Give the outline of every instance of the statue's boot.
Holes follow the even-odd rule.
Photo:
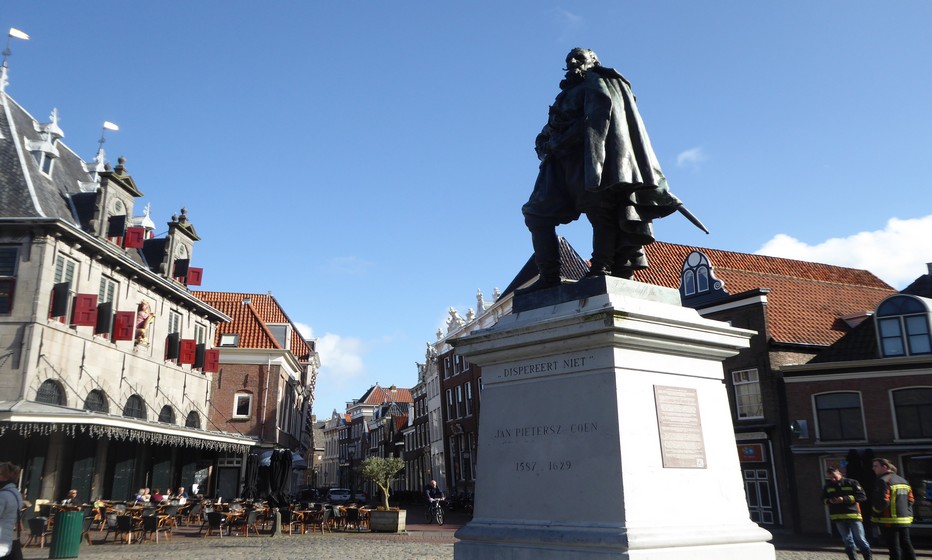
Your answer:
[[[585,213],[593,229],[593,247],[590,268],[587,277],[612,275],[616,249],[616,243],[618,232],[610,209],[598,208]]]
[[[531,229],[534,257],[539,273],[539,277],[534,283],[527,287],[516,291],[516,295],[540,290],[561,285],[560,271],[559,244],[555,227]]]

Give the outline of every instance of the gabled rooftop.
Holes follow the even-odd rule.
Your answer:
[[[706,254],[714,270],[715,276],[722,280],[727,291],[733,295],[761,289],[767,290],[769,336],[774,342],[791,344],[828,345],[839,339],[849,329],[841,317],[871,312],[882,299],[896,292],[893,288],[868,271],[810,262],[659,242],[646,246],[650,268],[636,273],[635,280],[679,289],[683,262],[691,252],[698,251]]]
[[[192,295],[232,317],[230,322],[218,325],[216,341],[218,345],[222,334],[239,334],[239,347],[243,348],[284,350],[268,327],[271,324],[291,324],[290,350],[299,361],[308,361],[315,352],[308,344],[272,294],[255,294],[231,292],[218,292],[196,291]]]
[[[398,388],[393,386],[388,389],[381,387],[378,383],[368,389],[364,394],[354,405],[367,405],[376,406],[388,403],[413,403],[413,398],[409,389],[405,388]]]

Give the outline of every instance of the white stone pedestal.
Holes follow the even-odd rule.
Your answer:
[[[502,318],[496,326],[456,341],[457,353],[483,368],[474,519],[456,533],[455,559],[561,560],[582,558],[759,560],[775,558],[769,533],[749,520],[721,361],[746,347],[752,332],[701,318],[694,310],[680,306],[678,291],[619,279],[587,279],[572,287],[554,288],[555,303],[524,311],[516,299],[516,313]],[[549,297],[536,293],[532,307]]]

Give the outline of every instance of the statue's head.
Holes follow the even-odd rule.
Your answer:
[[[595,52],[589,49],[581,48],[573,48],[566,57],[566,66],[565,70],[569,73],[583,74],[589,69],[596,66],[600,66],[599,60]]]

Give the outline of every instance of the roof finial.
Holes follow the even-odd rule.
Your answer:
[[[8,59],[11,54],[10,45],[10,39],[15,38],[25,40],[29,40],[29,35],[15,28],[11,27],[9,30],[5,49],[2,54],[3,54],[2,65],[0,65],[0,92],[5,91],[5,88],[8,83]]]

